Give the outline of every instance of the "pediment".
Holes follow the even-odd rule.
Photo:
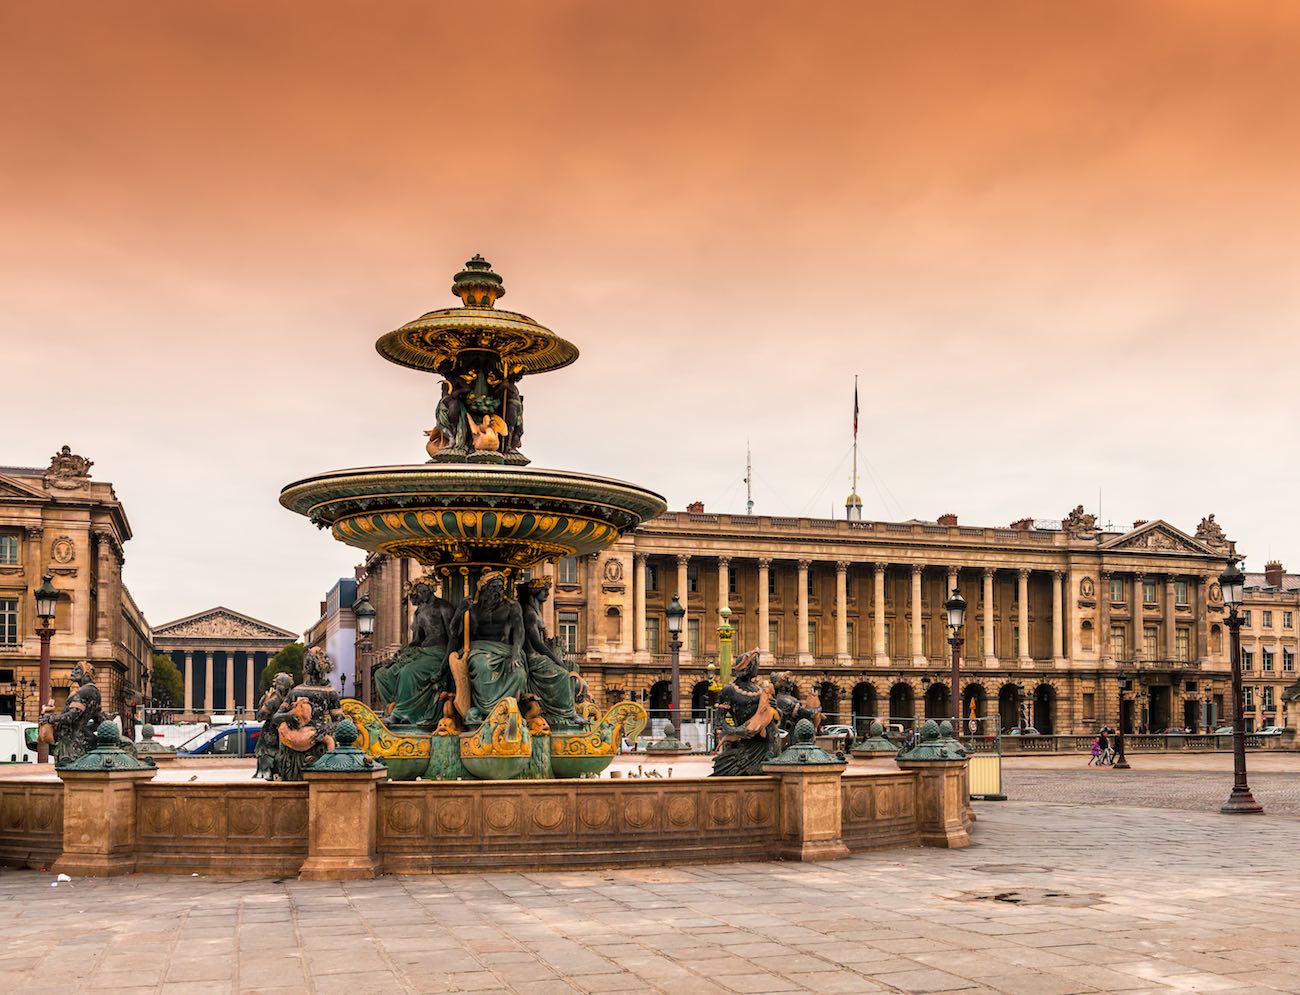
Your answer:
[[[1101,545],[1101,549],[1113,551],[1146,551],[1162,553],[1187,553],[1212,556],[1218,558],[1222,555],[1202,542],[1161,520],[1156,520],[1145,524],[1127,533],[1108,540]]]
[[[48,497],[42,488],[34,486],[19,478],[0,474],[0,499],[13,498],[48,500]]]
[[[154,627],[153,632],[155,638],[259,639],[296,640],[297,634],[223,607],[218,607]]]

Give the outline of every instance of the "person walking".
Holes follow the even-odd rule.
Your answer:
[[[1108,763],[1113,764],[1113,752],[1110,745],[1110,741],[1105,726],[1100,731],[1096,741],[1100,751],[1100,761],[1099,766]]]
[[[1091,746],[1091,755],[1088,763],[1089,767],[1094,765],[1101,766],[1102,751],[1100,745],[1099,738],[1094,737]]]

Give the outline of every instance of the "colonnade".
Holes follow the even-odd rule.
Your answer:
[[[183,653],[184,709],[193,712],[234,711],[237,707],[256,708],[258,700],[258,684],[261,673],[273,655],[270,651],[217,650],[186,650],[173,653],[173,657]],[[224,693],[220,702],[215,699],[215,674],[217,666],[224,666]],[[243,689],[235,687],[236,655],[245,657]],[[202,702],[196,705],[196,655],[198,665],[202,667]],[[224,661],[219,663],[216,656],[224,656]]]

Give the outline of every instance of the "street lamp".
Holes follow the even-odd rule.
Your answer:
[[[1125,673],[1121,671],[1117,675],[1117,680],[1119,691],[1119,718],[1114,737],[1115,758],[1111,769],[1132,769],[1126,758],[1124,739],[1124,707],[1129,681]]]
[[[38,685],[38,711],[51,696],[50,665],[50,641],[54,633],[53,622],[61,595],[52,585],[52,574],[45,574],[41,586],[34,591],[37,615],[40,623],[35,631],[40,639],[40,659]],[[48,762],[48,743],[38,742],[38,763]]]
[[[954,737],[961,739],[962,715],[960,688],[960,655],[963,642],[963,629],[967,603],[955,586],[951,595],[945,603],[948,625],[951,632],[949,642],[952,648],[951,667],[951,698],[954,710]]]
[[[674,594],[670,604],[664,609],[670,640],[672,675],[671,720],[675,730],[680,728],[680,651],[682,645],[681,636],[683,621],[686,611],[680,602],[678,594]]]
[[[36,682],[32,681],[26,675],[22,675],[18,681],[21,697],[20,702],[21,716],[20,721],[26,721],[25,711],[26,705],[26,699],[29,692],[35,688]]]
[[[370,701],[370,690],[371,670],[368,643],[373,632],[377,613],[369,601],[366,593],[352,607],[362,642],[367,644],[367,649],[362,651],[359,661],[361,681],[360,695],[363,702],[368,705]],[[357,683],[354,679],[354,694],[358,692]]]
[[[1241,661],[1240,630],[1244,621],[1238,610],[1243,599],[1245,578],[1236,561],[1232,560],[1219,578],[1224,603],[1229,612],[1226,621],[1230,631],[1230,640],[1233,710],[1234,783],[1229,799],[1221,808],[1223,814],[1261,814],[1263,807],[1253,798],[1247,782]]]

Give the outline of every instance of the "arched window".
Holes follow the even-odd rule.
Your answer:
[[[1084,651],[1092,651],[1094,648],[1094,630],[1091,621],[1087,620],[1082,622],[1081,631],[1081,649]]]

